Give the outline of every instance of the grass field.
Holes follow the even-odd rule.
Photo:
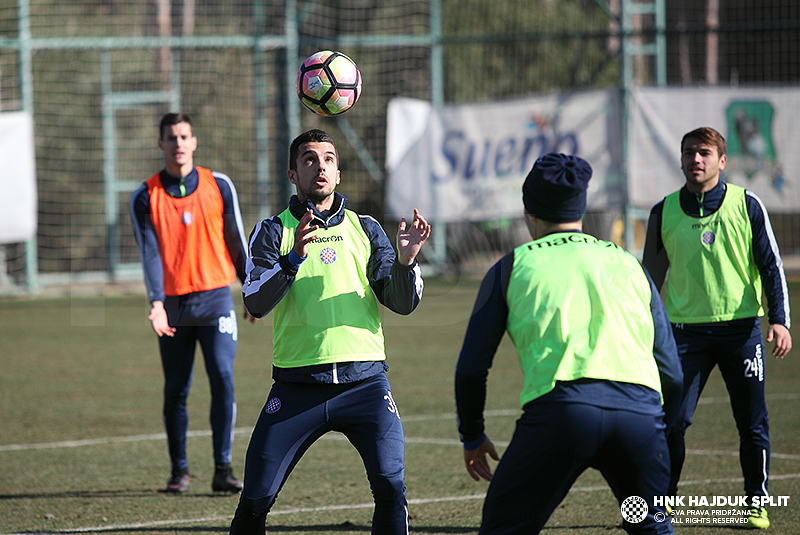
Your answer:
[[[162,378],[155,337],[146,320],[148,308],[144,295],[108,295],[96,297],[3,298],[0,306],[0,533],[226,533],[239,498],[212,494],[210,485],[213,469],[207,411],[210,393],[198,350],[195,381],[189,401],[191,437],[187,446],[192,480],[189,493],[176,497],[160,493],[169,475],[169,464],[161,420]],[[465,472],[453,414],[452,374],[478,282],[428,280],[422,306],[410,317],[384,316],[392,391],[400,409],[407,438],[406,473],[412,533],[437,534],[476,533],[486,484],[473,482]],[[332,434],[315,444],[291,476],[267,521],[269,534],[353,534],[370,532],[371,496],[360,460],[353,449],[340,435]],[[783,361],[766,358],[767,387],[772,439],[771,494],[790,497],[787,506],[770,508],[771,534],[800,533],[800,363],[796,350]],[[743,484],[737,456],[738,440],[721,377],[714,372],[687,438],[689,450],[681,492],[688,496],[741,496]],[[242,324],[235,371],[239,413],[234,451],[234,471],[241,476],[249,434],[271,385],[271,318],[254,325]],[[553,516],[544,531],[549,534],[592,534],[613,531],[621,519],[617,504],[598,472],[586,471]],[[487,418],[488,434],[502,447],[510,439],[517,413],[517,396],[521,380],[512,345],[505,340],[491,370]],[[676,525],[677,533],[711,535],[730,532],[733,527]],[[791,291],[800,300],[800,284],[794,282]],[[792,333],[800,348],[797,328]]]

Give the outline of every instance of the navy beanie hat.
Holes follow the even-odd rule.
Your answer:
[[[557,223],[579,221],[586,210],[586,192],[592,173],[592,167],[580,157],[556,153],[550,153],[540,156],[523,183],[523,202],[527,213],[539,219]]]

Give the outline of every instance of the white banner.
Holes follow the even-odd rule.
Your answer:
[[[0,175],[0,244],[22,242],[35,236],[37,224],[37,199],[33,127],[33,120],[29,114],[21,112],[0,112],[0,167],[4,170]]]
[[[651,88],[638,88],[633,91],[629,134],[629,200],[631,206],[649,208],[668,194],[683,186],[685,179],[680,169],[680,143],[684,134],[701,126],[713,127],[726,138],[728,163],[722,174],[724,179],[756,193],[772,212],[800,212],[800,182],[796,176],[800,167],[800,130],[796,127],[800,112],[800,90],[796,88],[736,88],[708,87],[667,89]]]
[[[505,102],[444,107],[438,114],[427,101],[399,98],[389,102],[387,123],[387,218],[409,217],[415,207],[429,220],[442,222],[471,221],[520,216],[523,212],[521,187],[535,160],[543,153],[558,152],[577,155],[590,162],[594,172],[588,194],[589,209],[599,210],[621,205],[620,169],[617,101],[615,91],[595,91],[582,93],[536,97]]]

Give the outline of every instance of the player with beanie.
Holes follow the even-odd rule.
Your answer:
[[[533,239],[504,257],[489,270],[481,285],[456,368],[455,391],[459,433],[463,443],[466,468],[472,478],[491,480],[485,502],[480,534],[538,534],[579,475],[590,467],[601,471],[621,506],[623,528],[630,533],[674,533],[662,506],[655,506],[655,497],[665,495],[669,478],[669,462],[664,429],[676,412],[682,389],[682,373],[666,312],[651,279],[637,259],[614,244],[583,233],[581,220],[586,208],[586,193],[593,170],[584,159],[554,152],[540,157],[522,185],[527,226]],[[514,435],[502,459],[485,433],[483,416],[488,372],[501,339],[507,330],[517,350],[524,378],[520,399],[522,410]],[[487,456],[500,461],[493,475]]]

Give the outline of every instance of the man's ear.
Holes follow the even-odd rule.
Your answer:
[[[287,175],[289,180],[291,184],[296,184],[296,171],[290,169],[288,170],[287,171]]]

